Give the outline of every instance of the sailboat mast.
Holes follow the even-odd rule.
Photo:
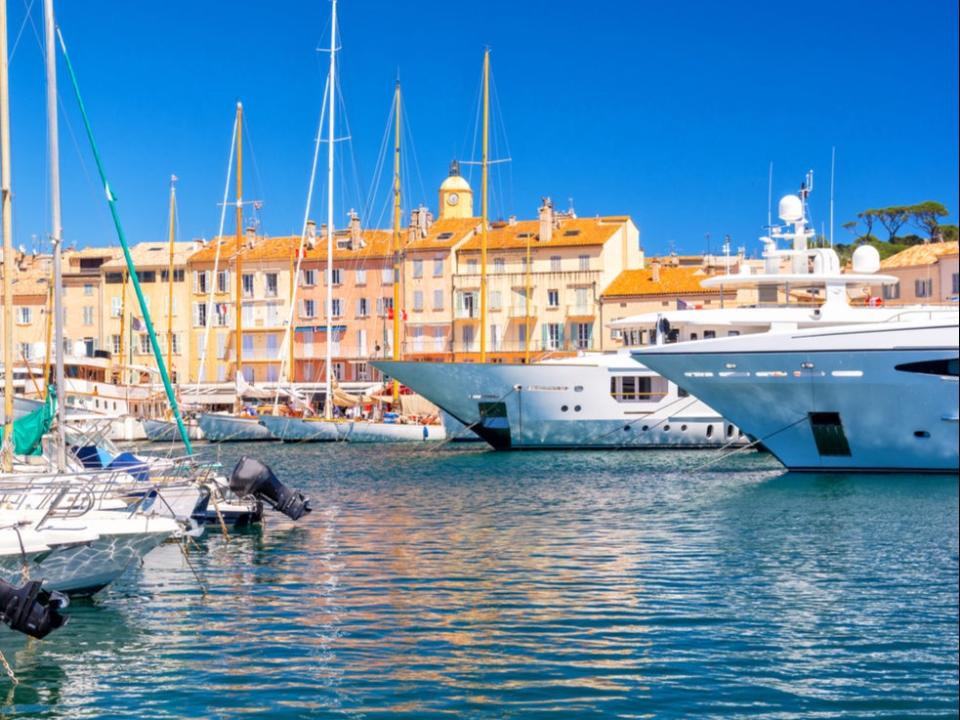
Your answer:
[[[242,201],[242,103],[238,102],[236,113],[236,187],[235,272],[236,276],[235,291],[235,338],[236,342],[235,353],[236,360],[235,379],[241,377],[242,373],[242,257],[243,216]],[[235,401],[235,410],[239,412],[242,398],[237,397]]]
[[[334,159],[336,83],[336,44],[337,0],[332,1],[330,60],[328,91],[328,169],[327,188],[328,192],[327,205],[328,214],[327,225],[326,299],[325,306],[326,321],[325,366],[325,381],[326,395],[324,416],[327,420],[332,419],[332,275],[334,219]]]
[[[394,177],[393,250],[393,329],[392,356],[395,361],[400,359],[400,315],[401,311],[400,302],[400,272],[401,196],[400,162],[401,124],[401,88],[397,80],[395,92],[395,132]],[[399,400],[399,381],[393,380],[393,400],[395,405]]]
[[[170,184],[169,211],[169,251],[168,274],[167,337],[167,368],[173,368],[173,337],[174,265],[175,217],[175,183],[177,179],[175,175],[171,175]]]
[[[14,318],[12,288],[12,277],[14,262],[12,242],[10,143],[9,90],[6,0],[0,0],[0,190],[2,197],[3,279],[4,325],[5,336],[3,344],[4,376],[4,417],[2,455],[2,465],[5,472],[12,472],[13,454],[13,343]]]
[[[483,76],[483,115],[482,154],[481,165],[482,169],[481,192],[482,201],[481,248],[480,305],[480,362],[486,362],[487,341],[487,259],[488,231],[488,151],[489,117],[489,58],[490,52],[488,48],[484,53]]]
[[[57,443],[56,456],[58,469],[62,471],[66,468],[65,440],[66,394],[64,370],[62,254],[62,231],[59,165],[59,145],[57,103],[56,52],[54,33],[54,21],[53,0],[44,0],[46,86],[46,100],[48,135],[48,150],[50,181],[51,239],[53,247],[53,298],[55,358],[55,380],[57,392]]]
[[[524,354],[524,362],[529,364],[530,360],[530,339],[531,329],[530,324],[532,308],[531,307],[532,294],[531,283],[531,241],[528,233],[526,240],[526,257],[525,296],[525,301],[524,305],[525,313]]]

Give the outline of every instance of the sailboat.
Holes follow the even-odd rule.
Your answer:
[[[243,375],[243,340],[242,317],[243,284],[242,263],[243,241],[243,204],[242,147],[243,110],[242,104],[238,102],[236,108],[236,166],[237,170],[236,187],[236,215],[235,266],[234,270],[235,282],[235,387],[236,399],[233,413],[204,413],[198,416],[198,423],[206,439],[213,442],[238,441],[272,440],[273,436],[267,428],[260,424],[256,414],[244,412],[243,398],[249,387]]]

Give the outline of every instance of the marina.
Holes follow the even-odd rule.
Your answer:
[[[849,8],[813,4],[794,13],[793,31],[814,52],[784,55],[770,76],[769,20],[757,6],[690,10],[621,2],[574,16],[573,6],[459,6],[454,24],[444,11],[351,0],[300,3],[289,14],[259,6],[256,42],[241,52],[209,53],[207,32],[250,40],[244,1],[227,17],[206,6],[110,6],[107,23],[58,0],[16,6],[0,0],[0,718],[688,718],[956,718],[960,692],[960,242],[957,187],[957,7],[917,7],[927,23],[892,22],[884,2],[871,9],[872,36],[931,28],[924,53],[861,64],[827,35],[853,21]],[[887,87],[905,71],[929,108],[870,116],[833,98],[865,84]]]

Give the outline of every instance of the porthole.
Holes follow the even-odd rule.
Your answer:
[[[625,425],[623,428],[623,429],[625,432],[629,432],[631,428],[630,427],[629,425]]]
[[[561,407],[561,411],[563,412],[567,412],[569,408],[568,407],[567,405],[562,405]]]
[[[584,388],[583,387],[582,385],[578,385],[574,387],[574,391],[577,392],[582,392]]]
[[[683,425],[681,425],[681,431],[684,432],[687,430],[687,425],[685,424]]]
[[[706,429],[706,436],[707,438],[711,438],[713,433],[713,425],[709,424]]]
[[[669,432],[670,430],[670,425],[665,425],[663,428],[664,432]]]
[[[929,438],[931,434],[927,431],[914,431],[914,436],[918,438]]]
[[[582,408],[581,407],[580,405],[576,405],[574,408],[575,413],[576,412],[580,412]]]
[[[734,428],[732,425],[728,425],[726,428],[726,435],[728,438],[733,436]]]
[[[642,431],[646,432],[647,431],[649,430],[649,426],[645,425],[643,426],[642,427]]]

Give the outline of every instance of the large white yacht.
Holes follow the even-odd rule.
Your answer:
[[[790,330],[653,347],[635,352],[641,361],[697,394],[765,445],[790,470],[919,471],[958,472],[958,339],[960,335],[957,313],[912,311],[883,323]]]
[[[809,177],[798,195],[787,195],[779,202],[780,217],[787,223],[761,239],[764,245],[762,273],[752,273],[750,264],[742,263],[740,273],[715,276],[702,281],[705,287],[737,288],[756,295],[753,306],[706,310],[687,309],[638,315],[609,323],[621,333],[626,349],[615,353],[597,353],[530,364],[493,364],[377,361],[373,364],[388,376],[396,378],[470,428],[496,448],[662,448],[675,447],[706,448],[747,443],[735,420],[725,419],[723,414],[650,368],[628,351],[633,347],[767,332],[778,329],[883,322],[903,312],[904,308],[853,306],[849,294],[863,298],[862,287],[896,283],[895,277],[876,274],[880,259],[875,249],[866,245],[855,252],[852,273],[842,273],[838,256],[831,248],[810,247],[814,234],[807,221],[806,202],[813,181]],[[779,250],[778,240],[788,245]]]

